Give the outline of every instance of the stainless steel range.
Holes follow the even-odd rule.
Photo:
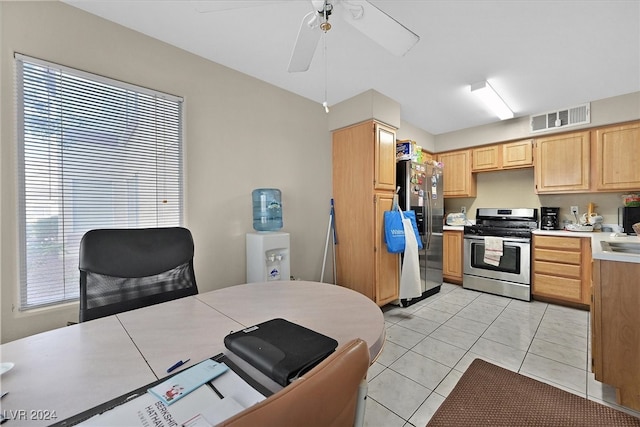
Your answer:
[[[495,208],[478,208],[476,215],[476,224],[464,227],[464,246],[463,287],[466,288],[527,301],[531,301],[531,239],[532,231],[538,227],[538,211],[534,208],[501,209]]]

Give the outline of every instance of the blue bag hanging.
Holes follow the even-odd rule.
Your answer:
[[[412,224],[413,230],[416,237],[417,242],[418,246],[418,249],[423,249],[423,245],[422,240],[417,227],[417,223],[415,211],[411,210],[407,211],[404,211],[403,213],[405,217],[410,219]]]
[[[402,213],[398,210],[384,211],[384,222],[385,242],[389,253],[400,253],[404,252],[405,246],[404,228],[402,222]]]
[[[389,253],[402,253],[405,249],[405,243],[404,228],[402,222],[403,217],[409,218],[411,221],[418,245],[419,250],[423,248],[422,241],[418,232],[416,219],[414,211],[410,211],[402,212],[396,204],[393,210],[384,212],[384,222],[385,242]]]

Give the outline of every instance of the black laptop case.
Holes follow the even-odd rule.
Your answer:
[[[231,351],[246,361],[279,384],[285,386],[312,368],[333,352],[334,352],[338,344],[336,340],[314,331],[283,319],[279,318],[267,321],[228,335],[224,339],[225,346]]]

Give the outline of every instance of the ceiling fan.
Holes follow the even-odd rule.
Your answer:
[[[301,23],[296,42],[294,46],[288,68],[288,72],[302,72],[308,70],[320,38],[323,32],[325,33],[331,29],[329,18],[335,12],[340,15],[343,19],[384,48],[397,56],[404,56],[419,40],[419,36],[387,14],[366,0],[311,0],[313,10],[304,16]]]

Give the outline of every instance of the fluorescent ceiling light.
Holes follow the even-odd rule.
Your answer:
[[[514,114],[506,104],[495,91],[487,81],[477,83],[470,85],[471,92],[478,96],[485,104],[488,107],[502,120],[513,118]]]

